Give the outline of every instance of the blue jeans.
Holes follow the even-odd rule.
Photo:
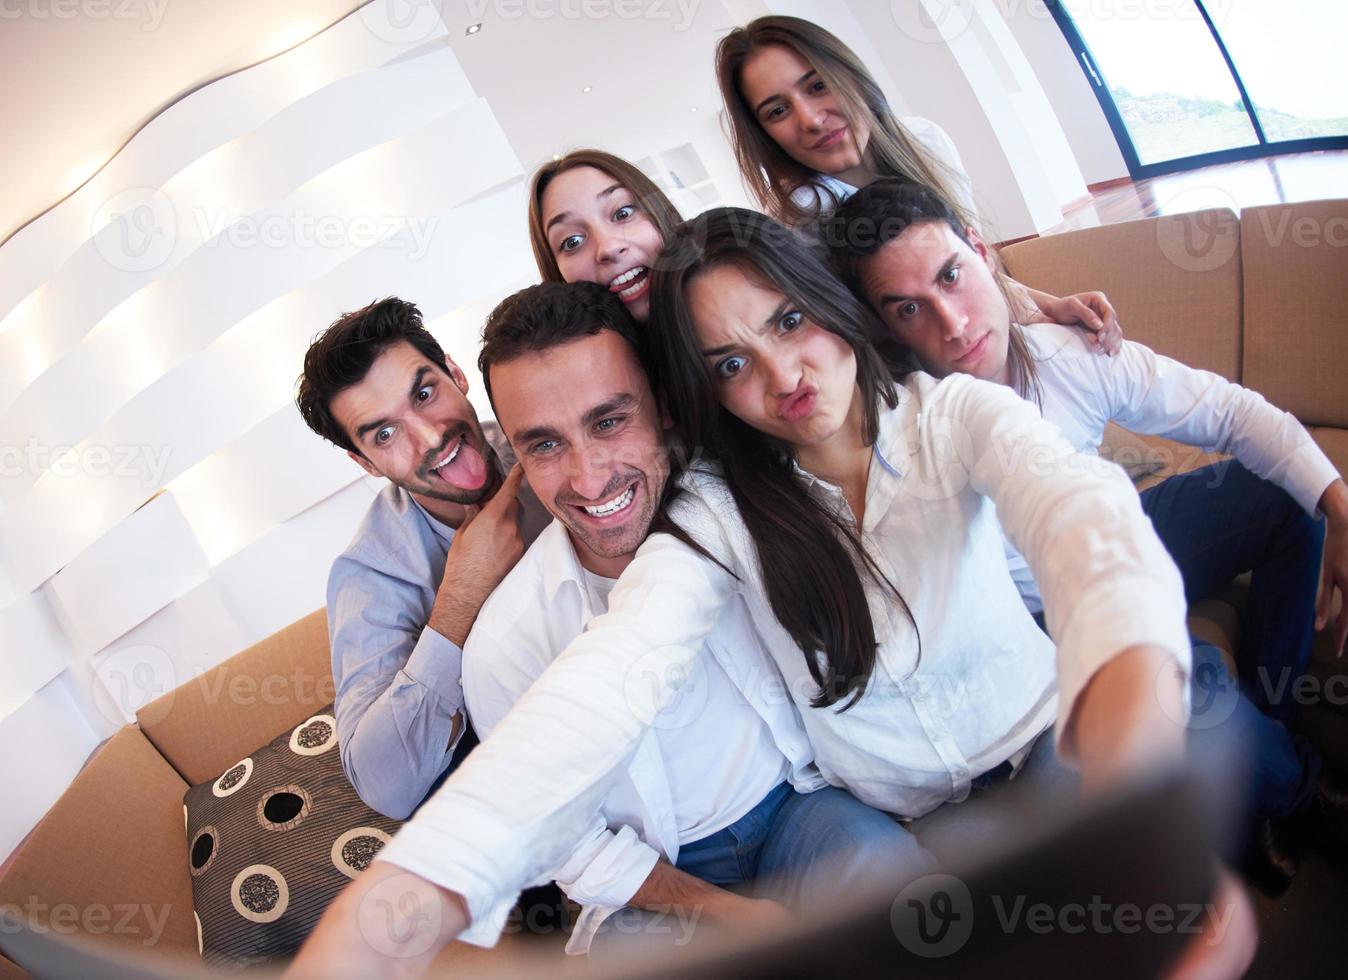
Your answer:
[[[843,790],[829,786],[811,793],[799,793],[785,781],[773,790],[745,816],[724,829],[680,847],[676,868],[704,881],[750,897],[775,900],[803,916],[833,908],[874,886],[896,891],[937,867],[931,855],[893,818],[860,802]],[[618,933],[642,934],[641,921],[654,921],[662,914],[623,909],[604,923],[595,937],[592,952],[604,952]],[[663,923],[640,937],[646,942],[669,943],[663,936],[679,937],[679,931]]]
[[[1304,672],[1313,642],[1314,608],[1324,536],[1324,523],[1309,516],[1285,491],[1258,477],[1236,462],[1226,461],[1171,478],[1141,494],[1142,507],[1183,575],[1186,597],[1191,604],[1218,594],[1235,576],[1251,571],[1251,588],[1237,660],[1242,685],[1257,709],[1286,722],[1295,706],[1291,694],[1294,681]]]

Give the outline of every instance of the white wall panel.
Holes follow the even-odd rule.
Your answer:
[[[188,524],[171,494],[164,493],[124,520],[52,577],[51,588],[66,618],[75,624],[77,649],[87,653],[98,651],[206,578],[207,562]]]
[[[216,566],[273,528],[362,478],[365,472],[342,452],[310,431],[293,405],[286,405],[223,449],[211,455],[175,479],[168,487],[200,542],[210,567]]]
[[[328,574],[333,561],[348,546],[377,491],[379,481],[359,480],[274,530],[212,571],[211,578],[235,613],[237,623],[245,639],[244,646],[254,644],[325,604]]]
[[[0,855],[8,856],[65,790],[98,744],[99,739],[63,686],[53,682],[0,722],[0,782],[8,788],[5,805],[0,808]]]
[[[155,118],[98,175],[66,201],[15,235],[0,251],[0,335],[6,331],[5,317],[21,299],[40,286],[89,236],[90,226],[100,206],[122,188],[162,186],[177,171],[223,144],[261,125],[269,117],[338,79],[383,65],[446,35],[442,25],[422,25],[415,34],[397,29],[401,0],[373,3],[294,50],[247,70],[226,77],[191,94]]]
[[[73,662],[75,655],[69,640],[42,593],[34,592],[22,596],[0,609],[0,679],[0,719],[4,718],[19,707]]]
[[[443,48],[412,60],[337,81],[275,116],[267,124],[198,160],[144,199],[155,215],[146,218],[144,239],[119,222],[102,228],[90,243],[76,251],[43,291],[44,298],[0,334],[0,442],[35,438],[47,444],[76,441],[105,419],[94,402],[73,413],[71,401],[60,402],[70,372],[79,373],[79,360],[117,358],[123,351],[154,351],[159,365],[172,365],[184,351],[198,348],[197,337],[223,328],[256,295],[264,295],[267,275],[292,283],[304,274],[303,266],[292,268],[271,241],[309,241],[317,237],[311,225],[341,216],[308,210],[303,198],[287,200],[287,195],[307,180],[360,153],[425,126],[448,109],[473,98],[450,52]],[[201,300],[230,277],[255,288],[229,292],[235,304],[203,306]],[[5,358],[6,353],[32,350],[38,337],[44,363],[35,366],[33,355]],[[229,267],[241,250],[260,260],[241,270]],[[83,340],[82,349],[60,361]],[[425,97],[405,99],[410,90]],[[104,399],[116,397],[115,384]]]

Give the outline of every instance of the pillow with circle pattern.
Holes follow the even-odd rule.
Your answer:
[[[183,797],[199,950],[207,963],[232,966],[252,965],[293,956],[338,892],[362,871],[402,824],[369,808],[359,798],[342,769],[331,705],[224,771],[216,780],[192,787]]]

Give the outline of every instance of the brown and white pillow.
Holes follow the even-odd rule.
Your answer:
[[[331,705],[228,768],[215,780],[190,788],[183,798],[200,953],[208,963],[233,966],[250,965],[293,956],[337,893],[364,869],[401,824],[374,811],[360,800],[342,769]]]

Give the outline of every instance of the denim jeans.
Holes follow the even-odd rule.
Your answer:
[[[1324,536],[1323,522],[1308,515],[1284,490],[1260,478],[1235,461],[1226,461],[1173,477],[1141,494],[1141,505],[1182,573],[1189,603],[1213,597],[1236,576],[1251,571],[1251,585],[1237,661],[1242,686],[1257,709],[1286,722],[1295,706],[1290,694],[1295,680],[1304,672],[1313,640],[1314,608]]]
[[[743,895],[777,901],[803,916],[831,909],[872,887],[884,887],[896,892],[909,882],[935,870],[935,861],[905,828],[885,813],[865,805],[840,788],[828,786],[811,793],[797,793],[789,783],[779,784],[753,810],[726,828],[680,847],[676,868],[695,877]],[[651,943],[670,942],[664,937],[680,935],[658,914],[625,908],[604,922],[590,951],[605,953],[617,934],[642,935],[641,921],[648,920],[654,925],[641,939]]]

